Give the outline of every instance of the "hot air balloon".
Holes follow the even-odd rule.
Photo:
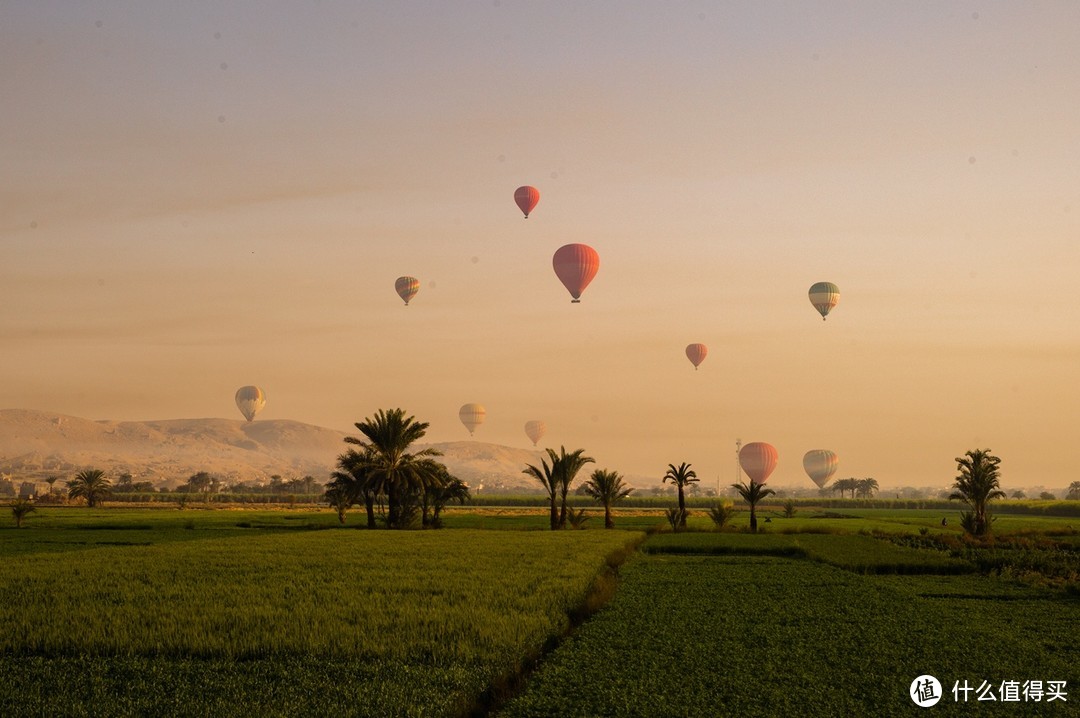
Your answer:
[[[764,484],[775,468],[778,460],[778,453],[775,447],[767,443],[761,442],[752,442],[743,446],[739,453],[739,461],[742,468],[753,483]]]
[[[395,283],[395,290],[405,303],[405,306],[408,306],[409,302],[418,292],[421,284],[417,278],[409,276],[402,276],[397,279]]]
[[[708,350],[705,344],[698,343],[694,343],[687,345],[685,352],[687,357],[694,366],[696,371],[699,365],[703,362],[707,355]]]
[[[534,209],[538,202],[540,197],[540,193],[535,187],[529,186],[521,186],[515,190],[514,197],[516,203],[523,213],[526,220],[530,212]]]
[[[824,321],[829,312],[838,304],[839,298],[839,290],[836,284],[828,282],[818,282],[811,286],[809,293],[809,300],[822,316]]]
[[[469,403],[462,406],[459,410],[459,418],[472,436],[475,429],[485,421],[486,411],[482,405],[475,403]]]
[[[266,400],[266,396],[262,389],[256,386],[251,385],[238,388],[235,397],[235,401],[237,406],[248,422],[253,421],[254,417],[265,406]]]
[[[836,453],[830,450],[810,450],[804,455],[803,462],[804,469],[811,479],[819,488],[823,488],[838,469],[838,457]]]
[[[530,420],[525,423],[524,429],[527,436],[533,443],[535,447],[538,442],[546,433],[546,426],[545,422],[537,420]]]
[[[553,256],[553,265],[555,273],[573,297],[572,303],[578,303],[582,293],[596,275],[600,262],[598,253],[592,248],[583,244],[570,244],[560,247]]]

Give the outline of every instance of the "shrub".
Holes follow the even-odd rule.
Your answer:
[[[730,500],[723,500],[708,509],[708,515],[718,529],[723,529],[732,519],[738,511]]]

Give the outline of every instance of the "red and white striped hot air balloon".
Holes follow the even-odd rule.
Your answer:
[[[515,190],[514,197],[515,202],[524,215],[527,220],[531,211],[535,208],[539,201],[540,195],[539,191],[534,187],[525,185],[520,187]]]
[[[581,295],[597,273],[600,263],[599,254],[589,245],[575,243],[562,246],[555,253],[553,257],[553,267],[556,274],[573,298],[571,303],[579,303]]]
[[[742,468],[753,483],[764,484],[776,467],[778,460],[778,453],[775,447],[767,443],[761,442],[752,442],[743,446],[739,453],[739,461]]]
[[[706,345],[699,343],[694,343],[687,345],[685,352],[687,357],[694,366],[696,370],[706,357],[708,352]]]
[[[836,472],[838,468],[838,457],[836,453],[830,450],[810,450],[804,455],[803,462],[804,469],[813,482],[820,488],[824,488],[826,484]]]
[[[840,293],[837,285],[830,282],[816,282],[809,290],[809,300],[821,315],[824,321],[831,310],[838,304]]]
[[[462,406],[459,410],[459,418],[472,436],[476,428],[483,423],[486,417],[486,410],[481,404],[475,403],[469,403]]]

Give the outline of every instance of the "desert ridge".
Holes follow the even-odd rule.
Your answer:
[[[139,481],[152,481],[156,487],[173,488],[203,470],[229,482],[268,482],[273,474],[288,478],[310,475],[322,484],[334,468],[337,456],[346,450],[345,432],[286,419],[247,421],[215,418],[126,421],[94,420],[52,412],[22,409],[4,409],[0,411],[0,474],[15,480],[43,480],[53,475],[65,479],[86,468],[100,468],[113,478],[128,472]],[[526,463],[538,463],[541,451],[471,441],[422,444],[439,450],[450,472],[473,486],[538,489],[521,473]]]

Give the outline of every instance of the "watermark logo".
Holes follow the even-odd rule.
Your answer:
[[[941,699],[943,694],[942,690],[942,686],[938,679],[930,675],[921,675],[912,682],[909,690],[909,694],[915,704],[921,707],[929,707],[938,703]]]

